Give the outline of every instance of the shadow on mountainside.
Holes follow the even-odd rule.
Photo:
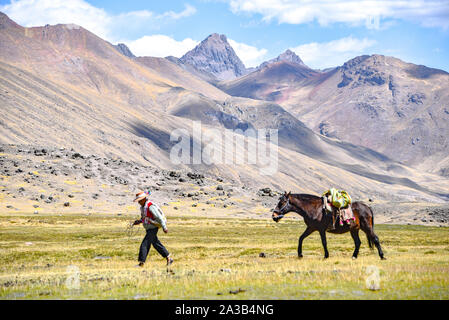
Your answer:
[[[172,146],[177,143],[170,141],[170,135],[166,132],[147,125],[141,122],[136,122],[129,125],[131,130],[130,131],[136,135],[147,139],[154,143],[158,147],[164,151],[169,152]]]

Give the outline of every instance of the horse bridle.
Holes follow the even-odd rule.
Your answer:
[[[287,197],[287,202],[278,210],[279,214],[278,217],[282,218],[285,215],[281,213],[288,205],[290,205],[289,201],[289,197]]]

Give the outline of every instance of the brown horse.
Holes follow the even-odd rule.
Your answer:
[[[386,259],[384,256],[379,240],[373,230],[374,224],[373,212],[370,207],[359,201],[352,203],[352,208],[355,219],[350,225],[345,224],[341,227],[338,222],[334,230],[329,228],[332,224],[332,215],[323,210],[322,198],[314,195],[304,194],[293,194],[284,192],[272,214],[273,221],[277,222],[283,218],[285,214],[294,211],[303,217],[307,227],[303,234],[299,237],[298,252],[298,257],[302,259],[302,243],[305,238],[315,231],[320,233],[322,244],[324,248],[325,258],[329,257],[327,246],[326,231],[333,233],[340,234],[350,232],[355,244],[355,249],[353,253],[353,259],[357,258],[361,242],[359,236],[360,229],[366,233],[370,248],[372,248],[372,242],[375,245],[382,260]]]

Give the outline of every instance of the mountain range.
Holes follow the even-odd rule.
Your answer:
[[[247,69],[223,35],[212,34],[181,58],[136,57],[124,44],[113,45],[78,25],[61,25],[24,28],[0,12],[0,144],[25,144],[72,148],[82,152],[129,160],[166,169],[187,168],[224,177],[248,187],[269,186],[279,190],[290,189],[300,192],[319,193],[331,186],[341,185],[357,198],[368,194],[385,200],[428,202],[448,201],[449,193],[448,121],[449,117],[448,74],[444,71],[406,63],[398,59],[376,55],[356,57],[343,65],[324,72],[307,67],[301,59],[290,50],[254,69]],[[279,131],[279,170],[273,176],[260,176],[257,165],[175,165],[170,162],[170,149],[175,143],[169,138],[174,129],[192,130],[192,120],[201,121],[204,130],[208,129],[271,128]]]
[[[209,75],[204,78],[230,95],[273,102],[277,103],[316,132],[327,137],[346,141],[369,148],[386,155],[396,161],[444,176],[449,176],[449,113],[448,109],[449,93],[449,74],[445,71],[404,62],[397,58],[379,55],[360,56],[350,60],[342,66],[322,71],[310,69],[293,51],[289,50],[253,69],[246,69],[233,51],[224,35],[213,34],[180,59],[183,64]],[[227,70],[225,76],[216,70]]]
[[[220,83],[219,88],[232,95],[272,101],[279,104],[314,131],[324,136],[346,141],[375,150],[399,162],[447,177],[449,170],[449,114],[448,110],[449,92],[449,74],[444,71],[404,62],[397,58],[378,55],[357,57],[336,68],[326,72],[312,70],[301,64],[286,61],[276,62],[243,77],[230,81]]]

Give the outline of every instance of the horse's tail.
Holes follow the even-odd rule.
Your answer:
[[[374,214],[371,208],[369,206],[368,208],[371,215],[371,219],[372,225],[371,227],[374,233]],[[368,235],[367,233],[368,246],[369,244],[370,249],[373,249],[373,245],[372,241]]]

